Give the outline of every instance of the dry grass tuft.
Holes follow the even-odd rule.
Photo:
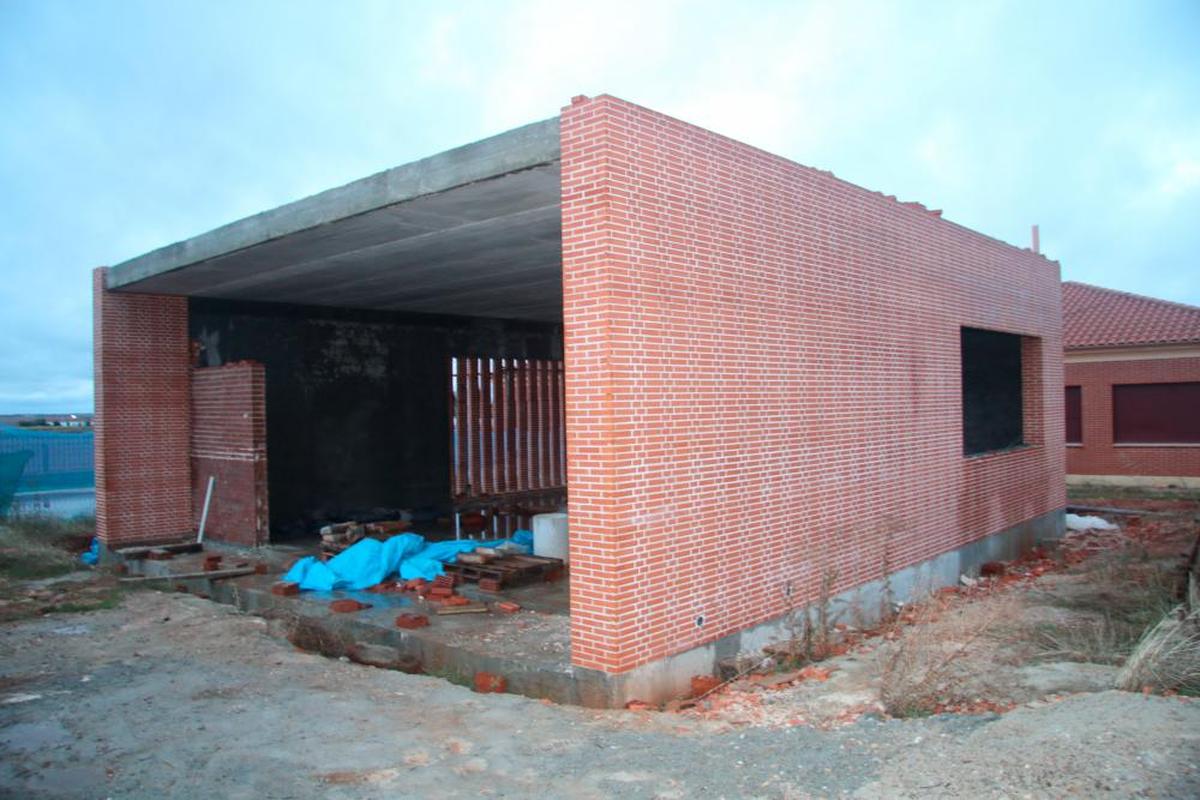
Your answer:
[[[94,531],[94,521],[88,518],[63,520],[47,517],[21,517],[0,522],[0,576],[15,580],[34,580],[57,576],[79,568],[77,554],[85,549]]]
[[[1122,668],[1117,679],[1118,688],[1130,691],[1176,692],[1193,695],[1200,694],[1200,610],[1187,611],[1182,604],[1165,617],[1142,638]]]
[[[966,663],[974,645],[982,639],[993,635],[1012,614],[1012,604],[998,599],[974,606],[954,606],[940,596],[935,595],[913,607],[907,617],[909,624],[902,630],[897,629],[895,641],[880,651],[880,699],[887,713],[897,717],[923,716],[939,712],[941,708],[969,703],[976,699],[971,669]]]
[[[1143,548],[1131,544],[1111,549],[1090,559],[1078,574],[1078,580],[1035,594],[1036,598],[1050,606],[1070,612],[1065,621],[1039,624],[1030,634],[1039,658],[1116,665],[1122,664],[1149,630],[1175,607],[1176,572],[1170,563],[1150,559]]]

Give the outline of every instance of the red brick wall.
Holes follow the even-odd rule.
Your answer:
[[[574,664],[616,673],[707,642],[784,613],[789,602],[815,598],[823,572],[837,570],[835,592],[878,578],[885,564],[894,571],[1064,505],[1060,285],[1057,264],[953,224],[914,204],[904,204],[731,140],[608,96],[574,103],[562,113],[563,249],[572,576],[572,653]],[[963,458],[959,342],[963,324],[1041,337],[1025,345],[1028,448],[1005,453]]]
[[[1070,363],[1065,366],[1065,385],[1081,385],[1083,445],[1066,447],[1067,471],[1070,475],[1200,476],[1200,445],[1178,447],[1113,445],[1112,384],[1200,381],[1200,358],[1172,358],[1165,359]]]
[[[105,290],[105,267],[94,271],[95,475],[98,537],[107,546],[177,540],[192,531],[189,450],[189,351],[186,298],[115,293]]]
[[[192,505],[195,523],[198,527],[210,476],[216,478],[205,530],[205,538],[250,546],[266,544],[269,538],[265,385],[265,370],[262,364],[246,361],[218,367],[193,370],[192,376],[192,432],[191,436],[192,478]]]

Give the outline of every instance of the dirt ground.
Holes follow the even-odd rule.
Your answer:
[[[1036,552],[1018,562],[1003,565],[1005,574],[965,581],[904,609],[893,623],[862,632],[839,623],[843,653],[801,671],[780,666],[752,670],[683,714],[730,725],[838,725],[865,713],[911,716],[942,712],[1005,712],[1025,704],[1076,693],[1101,691],[1114,687],[1121,664],[1145,631],[1177,604],[1177,566],[1196,539],[1195,502],[1141,501],[1160,516],[1120,517],[1121,530],[1071,533],[1055,551]]]
[[[1113,612],[1097,616],[1096,604],[1117,608],[1105,587],[1141,584],[1143,570],[1178,551],[1182,530],[1149,518],[1128,527],[1121,538],[1078,537],[1063,552],[1009,566],[1004,574],[906,609],[898,625],[876,632],[802,677],[785,670],[742,678],[682,712],[584,710],[508,695],[480,695],[437,678],[375,669],[299,651],[271,633],[268,622],[195,597],[152,591],[130,592],[89,612],[61,612],[86,583],[76,574],[41,582],[33,591],[56,612],[0,624],[0,797],[367,798],[383,797],[782,798],[1200,797],[1200,700],[1110,690],[1119,659],[1104,651],[1118,641]],[[880,711],[899,680],[905,697],[924,696],[934,705],[899,719]]]
[[[730,725],[724,722],[656,712],[598,712],[554,706],[512,695],[479,695],[439,679],[368,668],[301,652],[268,635],[266,622],[195,597],[139,591],[116,609],[44,617],[7,626],[0,631],[0,794],[7,797],[362,798],[389,796],[644,798],[741,797],[1200,797],[1200,702],[1108,691],[1023,707],[1007,714],[943,715],[899,721],[867,716],[827,730],[806,726]]]

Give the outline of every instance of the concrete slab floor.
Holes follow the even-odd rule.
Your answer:
[[[307,592],[285,597],[270,593],[295,558],[309,554],[306,547],[269,547],[251,551],[212,546],[204,553],[178,555],[169,561],[134,560],[126,562],[130,575],[163,575],[163,587],[187,591],[272,620],[272,631],[303,648],[380,666],[440,676],[457,683],[470,684],[478,671],[504,676],[509,692],[566,703],[586,703],[586,687],[577,687],[570,662],[569,601],[568,579],[524,586],[498,593],[481,592],[475,584],[465,584],[457,591],[470,599],[491,604],[506,599],[522,606],[516,614],[498,611],[476,614],[437,615],[438,605],[405,595],[351,591]],[[268,574],[211,580],[204,578],[180,579],[169,576],[202,571],[205,554],[222,553],[224,569],[245,561],[268,564]],[[407,612],[427,615],[429,626],[412,630],[395,628],[396,615]],[[350,598],[371,606],[358,612],[340,613],[330,610],[331,601]]]

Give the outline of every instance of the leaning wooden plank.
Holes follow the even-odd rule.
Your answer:
[[[120,578],[120,582],[139,582],[157,580],[170,580],[204,578],[209,579],[227,578],[255,574],[255,569],[251,567],[244,568],[171,574],[137,576]]]

